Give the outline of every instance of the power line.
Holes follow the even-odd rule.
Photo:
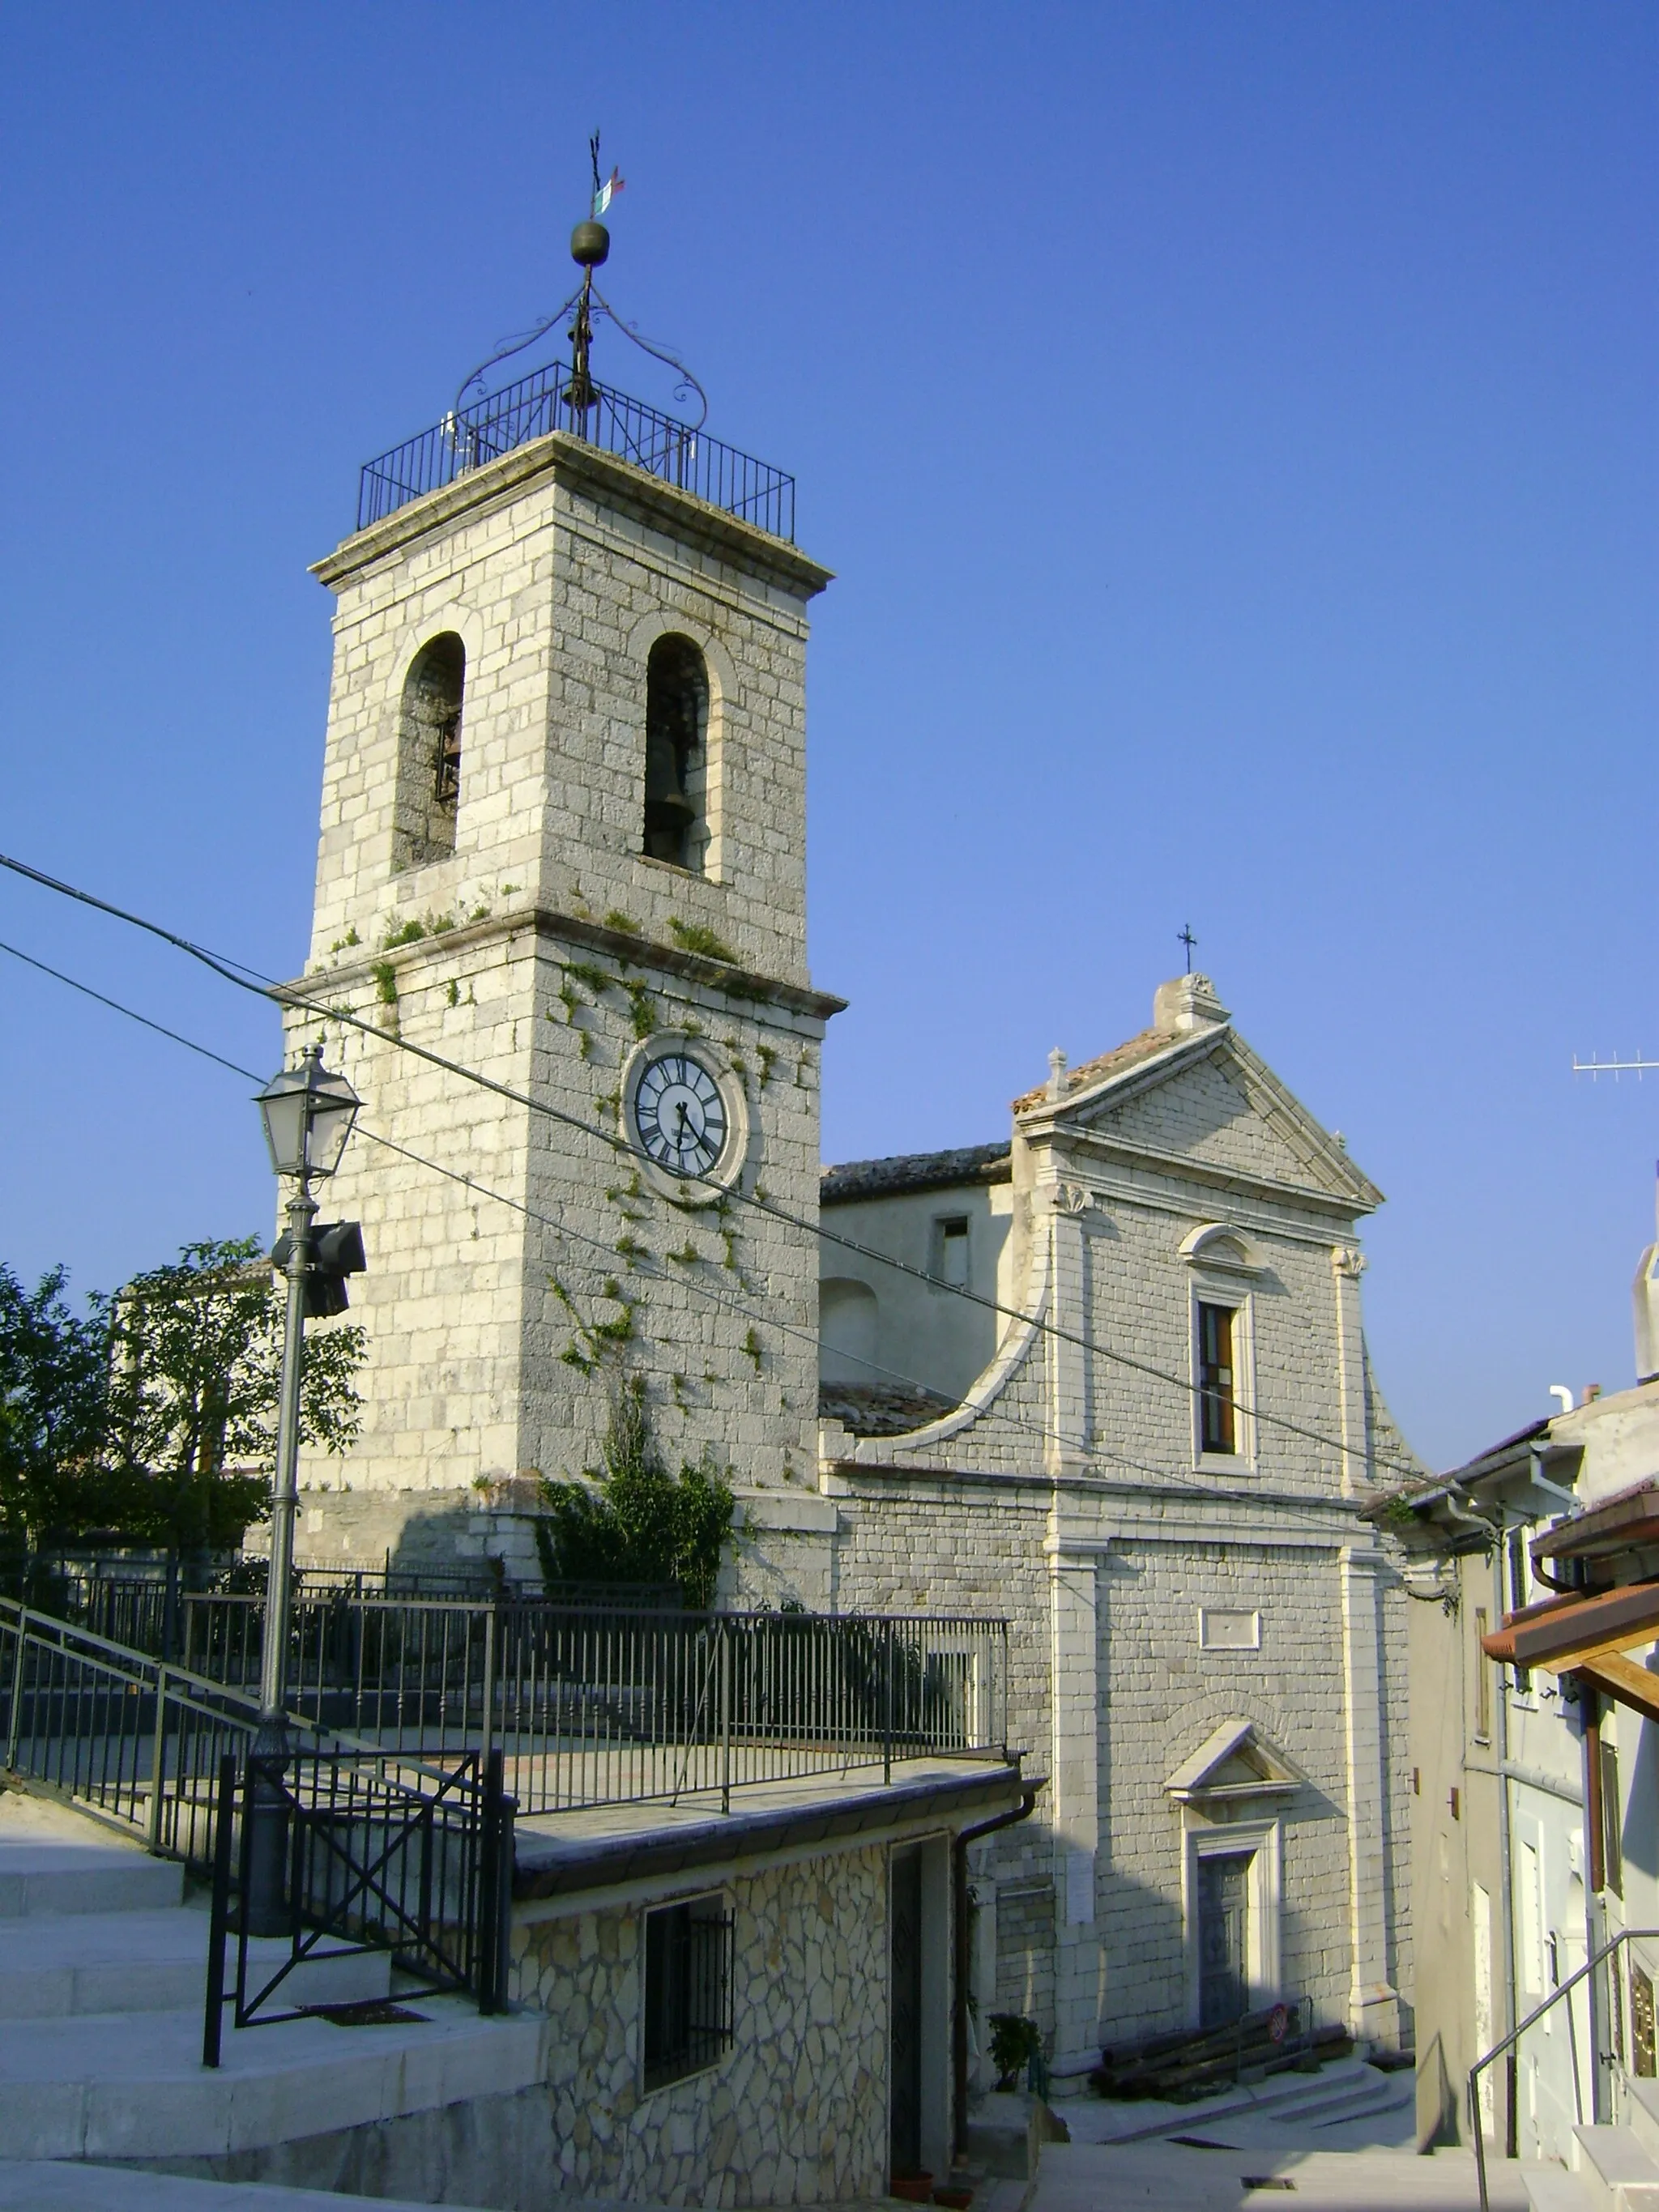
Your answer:
[[[1215,1503],[1244,1501],[1330,1511],[1346,1510],[1346,1501],[1283,1492],[1271,1494],[1199,1482],[1061,1433],[1059,1440],[1090,1460],[1147,1476],[1157,1482]],[[359,1119],[356,1133],[378,1146],[546,1227],[562,1238],[588,1246],[608,1261],[607,1279],[614,1279],[617,1254],[611,1246],[480,1182],[474,1176],[417,1153],[369,1127]],[[262,1079],[251,1070],[1,939],[0,951],[113,1012],[249,1082],[256,1085]],[[654,1280],[672,1283],[751,1321],[763,1321],[769,1327],[805,1343],[817,1354],[821,1341],[817,1334],[779,1319],[774,1312],[748,1304],[699,1276],[671,1277],[653,1264],[635,1270]],[[1048,1437],[1033,1424],[995,1404],[980,1409],[974,1419],[989,1419],[1046,1445]],[[932,1387],[902,1371],[872,1360],[859,1363],[891,1382],[932,1393]]]
[[[0,867],[158,938],[197,960],[237,988],[285,1007],[349,1027],[526,1109],[578,1131],[638,1164],[652,1165],[649,1156],[623,1136],[415,1042],[339,1006],[319,1001],[226,956],[218,955],[173,931],[0,853]],[[1199,1395],[1200,1385],[1189,1378],[1097,1341],[1089,1334],[1006,1304],[966,1285],[944,1284],[921,1267],[809,1220],[755,1193],[728,1192],[705,1176],[686,1178],[790,1226],[1049,1337],[1172,1389],[1190,1401]],[[1283,1414],[1270,1413],[1237,1399],[1237,1412],[1258,1422],[1346,1456],[1348,1444]],[[1377,1453],[1376,1461],[1412,1477],[1421,1472],[1419,1464]]]

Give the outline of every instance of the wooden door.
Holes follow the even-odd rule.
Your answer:
[[[1200,1966],[1200,2026],[1206,2029],[1225,2026],[1240,2018],[1249,2008],[1249,1889],[1254,1853],[1229,1853],[1200,1857],[1198,1863],[1198,1929]]]
[[[917,1847],[894,1852],[890,1863],[890,2159],[892,2175],[915,2172],[920,2166],[921,2024],[921,1854]]]

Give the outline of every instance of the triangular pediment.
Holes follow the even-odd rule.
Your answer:
[[[1179,1160],[1281,1188],[1303,1190],[1366,1211],[1380,1202],[1381,1194],[1349,1158],[1342,1145],[1317,1122],[1230,1026],[1171,1040],[1170,1048],[1079,1088],[1052,1109],[1056,1134],[1072,1129],[1164,1162]]]
[[[1165,1781],[1165,1793],[1180,1802],[1229,1801],[1279,1796],[1292,1792],[1304,1778],[1297,1769],[1261,1734],[1255,1723],[1243,1718],[1224,1722]]]

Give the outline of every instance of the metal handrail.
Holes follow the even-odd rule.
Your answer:
[[[610,453],[785,542],[794,538],[794,477],[674,417],[590,379],[578,385],[568,365],[556,362],[484,398],[453,411],[438,423],[365,465],[361,472],[357,527],[367,528],[410,502],[535,440],[557,430]]]
[[[1472,2066],[1467,2080],[1470,2117],[1474,2144],[1480,2212],[1489,2212],[1484,2136],[1479,2106],[1479,2076],[1506,2052],[1514,2053],[1522,2037],[1539,2021],[1624,1944],[1639,1940],[1659,1941],[1659,1929],[1622,1929],[1555,1989],[1541,2002]],[[1508,2068],[1506,2128],[1507,2155],[1516,2156],[1515,2119],[1517,2087],[1513,2055]],[[1596,2054],[1592,2052],[1592,2063],[1600,2063]]]

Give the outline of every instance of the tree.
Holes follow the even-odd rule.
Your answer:
[[[188,1244],[178,1262],[139,1274],[104,1305],[111,1352],[103,1453],[122,1533],[184,1549],[221,1547],[239,1541],[245,1526],[267,1514],[277,1424],[285,1304],[257,1237]],[[301,1368],[301,1440],[340,1453],[356,1437],[362,1420],[355,1377],[366,1352],[363,1329],[349,1323],[307,1332]]]
[[[67,1272],[60,1267],[47,1273],[31,1293],[10,1268],[0,1262],[0,1540],[33,1549],[52,1534],[76,1534],[101,1519],[105,1486],[101,1459],[106,1409],[107,1361],[107,1322],[96,1305],[90,1317],[77,1316],[64,1297]]]
[[[641,1378],[634,1376],[616,1387],[601,1451],[602,1468],[587,1472],[595,1489],[569,1480],[543,1485],[548,1513],[536,1531],[544,1583],[563,1581],[678,1586],[688,1607],[703,1612],[712,1607],[722,1551],[734,1514],[733,1492],[717,1470],[707,1464],[684,1463],[677,1477],[664,1467],[651,1436]]]

